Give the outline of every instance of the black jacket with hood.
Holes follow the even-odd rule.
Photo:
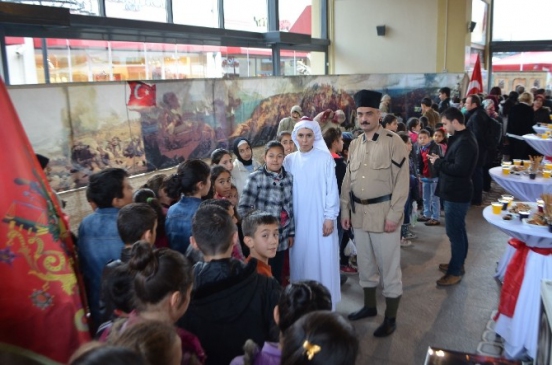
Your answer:
[[[256,270],[257,262],[254,258],[246,265],[234,259],[222,259],[212,261],[207,263],[201,262],[194,266],[194,288],[190,305],[185,315],[178,321],[178,325],[196,335],[199,339],[207,355],[207,365],[228,365],[235,356],[243,355],[243,346],[247,339],[251,339],[261,347],[265,341],[278,341],[278,334],[273,316],[273,311],[278,302],[281,290],[280,286],[275,279],[260,275]]]

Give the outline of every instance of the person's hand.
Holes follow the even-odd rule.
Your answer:
[[[334,225],[333,220],[325,219],[323,225],[323,236],[326,237],[330,235],[333,231],[334,229]]]
[[[351,227],[351,223],[349,218],[345,218],[341,220],[341,224],[343,229],[345,230],[349,230]]]
[[[385,224],[384,230],[386,233],[390,233],[395,231],[398,227],[399,226],[398,223],[387,220],[386,219]]]
[[[289,248],[292,248],[294,244],[294,237],[289,237],[288,240],[288,244]]]
[[[436,154],[430,154],[432,155],[428,155],[428,158],[431,163],[434,164],[436,160],[440,158],[440,156]]]

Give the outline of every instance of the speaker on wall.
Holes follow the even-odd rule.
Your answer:
[[[468,26],[470,32],[471,34],[474,30],[476,26],[476,22],[470,21],[469,25]]]
[[[386,31],[386,27],[385,25],[381,25],[376,27],[377,29],[377,35],[380,36],[385,36]]]

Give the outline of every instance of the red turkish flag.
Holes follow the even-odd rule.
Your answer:
[[[138,81],[127,82],[130,88],[130,94],[127,106],[150,107],[156,105],[156,85],[149,85],[145,83]]]
[[[470,81],[470,82],[467,89],[468,89],[466,96],[467,96],[484,92],[483,91],[483,85],[480,60],[479,55],[478,53],[477,56],[476,60]]]
[[[48,183],[14,108],[4,84],[0,78],[0,120],[2,127],[2,142],[0,146],[0,189],[2,195],[0,205],[0,342],[21,348],[24,352],[33,352],[65,364],[73,352],[82,344],[91,340],[85,314],[84,290],[76,266],[75,250],[60,208],[57,198]]]

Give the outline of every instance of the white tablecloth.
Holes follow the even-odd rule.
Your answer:
[[[483,211],[483,215],[486,220],[500,230],[510,236],[518,239],[523,242],[528,246],[533,247],[552,248],[552,233],[548,232],[548,227],[538,228],[531,227],[521,222],[518,217],[515,217],[511,220],[503,220],[502,216],[506,214],[505,210],[498,215],[492,214],[492,207],[488,206]]]
[[[495,327],[495,332],[501,336],[504,340],[504,347],[507,357],[519,359],[527,354],[535,360],[538,343],[538,334],[541,280],[546,279],[552,279],[552,255],[545,256],[529,250],[526,261],[525,272],[523,282],[521,286],[513,318],[499,315]]]
[[[527,354],[534,359],[537,351],[540,298],[540,283],[542,279],[552,279],[552,255],[547,256],[529,251],[526,261],[525,272],[514,314],[512,318],[500,314],[496,322],[495,330],[504,340],[504,347],[507,357],[519,359]],[[552,248],[552,234],[546,228],[535,228],[525,225],[516,217],[508,222],[501,218],[506,212],[496,215],[492,213],[492,207],[488,206],[483,211],[484,218],[494,226],[508,235],[525,242],[527,246],[547,248]],[[516,250],[508,244],[505,254],[499,263],[497,275],[502,280],[508,264]]]
[[[541,194],[546,193],[552,193],[552,178],[548,178],[546,179],[541,176],[537,176],[535,180],[529,179],[529,176],[524,174],[520,175],[514,174],[506,175],[502,174],[502,168],[500,167],[495,167],[489,170],[489,173],[493,180],[511,194],[515,196],[518,200],[534,202],[541,197]]]
[[[533,127],[533,129],[536,133],[540,133],[541,134],[547,131],[552,131],[552,129],[550,129],[546,126],[537,126],[536,123]]]
[[[523,135],[523,139],[532,147],[537,151],[542,154],[546,156],[552,156],[552,138],[544,139],[535,135],[531,134]]]

